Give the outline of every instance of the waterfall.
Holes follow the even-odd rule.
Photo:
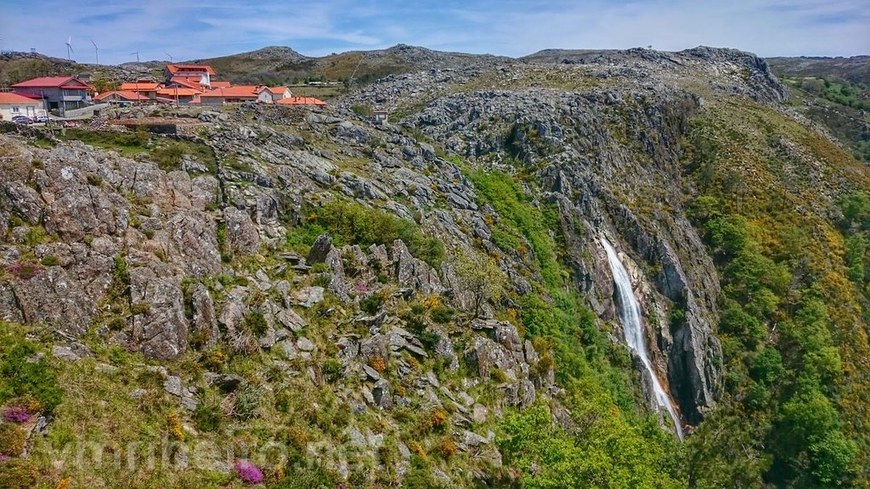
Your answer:
[[[605,249],[619,298],[618,311],[623,328],[625,340],[631,350],[635,352],[641,360],[644,367],[651,377],[656,401],[658,405],[665,408],[673,421],[678,436],[681,441],[684,435],[681,422],[669,397],[660,383],[649,358],[639,304],[633,292],[629,275],[627,271],[619,259],[616,252],[609,242],[602,237],[601,242]]]

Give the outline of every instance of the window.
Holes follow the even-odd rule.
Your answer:
[[[12,109],[12,113],[18,113],[20,112],[20,108],[17,106],[13,106]]]

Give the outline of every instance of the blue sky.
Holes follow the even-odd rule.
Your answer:
[[[425,46],[432,49],[519,56],[547,48],[626,48],[652,45],[655,49],[678,50],[702,45],[738,48],[766,56],[870,54],[870,0],[635,0],[465,0],[321,0],[317,1],[239,0],[154,0],[121,2],[106,0],[0,0],[0,49],[25,51],[31,48],[48,55],[66,57],[65,41],[71,36],[75,61],[94,62],[95,54],[91,39],[98,44],[101,63],[136,61],[135,50],[143,60],[204,58],[252,50],[271,45],[289,46],[306,55],[318,56],[340,51],[380,49],[400,43]]]

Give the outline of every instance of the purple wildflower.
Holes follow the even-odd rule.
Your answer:
[[[0,463],[2,463],[7,461],[11,459],[11,457],[7,455],[4,455],[0,454]]]
[[[3,418],[7,421],[17,423],[24,423],[30,420],[32,416],[25,407],[18,405],[13,405],[4,409],[3,414]]]
[[[245,460],[241,460],[236,462],[234,467],[242,481],[248,484],[258,484],[264,481],[264,476],[260,469],[251,463]]]

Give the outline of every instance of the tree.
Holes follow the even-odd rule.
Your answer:
[[[486,302],[499,300],[503,294],[506,283],[505,275],[491,257],[473,252],[460,254],[457,260],[456,269],[461,287],[471,293],[473,298],[473,314],[475,318],[479,316],[483,306]]]

